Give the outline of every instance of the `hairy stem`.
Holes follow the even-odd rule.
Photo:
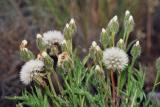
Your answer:
[[[112,69],[111,71],[111,77],[112,89],[112,107],[116,107],[115,103],[116,105],[116,93],[115,84],[114,73]]]

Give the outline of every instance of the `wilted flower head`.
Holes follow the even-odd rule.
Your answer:
[[[55,31],[50,31],[43,33],[43,40],[46,44],[51,45],[55,44],[56,43],[61,44],[62,43],[64,39],[64,35],[59,31],[53,30]]]
[[[116,47],[111,47],[113,48],[107,48],[103,53],[103,61],[107,67],[107,69],[112,69],[117,70],[115,69],[122,70],[123,70],[128,63],[128,58],[127,54],[123,50]]]
[[[61,66],[64,62],[69,60],[69,58],[70,58],[68,53],[66,52],[64,52],[59,55],[58,56],[58,66]]]
[[[37,59],[35,60],[31,60],[25,63],[22,67],[22,68],[20,72],[20,79],[23,83],[23,84],[27,85],[32,81],[34,76],[38,74],[37,73],[43,70],[44,64],[43,62]]]

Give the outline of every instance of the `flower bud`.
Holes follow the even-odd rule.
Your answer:
[[[92,43],[92,47],[94,47],[94,49],[97,45],[97,44],[94,40]]]
[[[22,43],[23,46],[25,46],[29,43],[28,42],[27,40],[23,40]]]
[[[96,65],[95,67],[95,71],[101,75],[105,74],[104,73],[104,72],[99,65]]]
[[[72,40],[72,37],[76,30],[76,25],[74,19],[72,18],[69,23],[70,24],[67,23],[64,29],[64,35],[66,40]]]
[[[107,33],[105,29],[103,27],[102,30],[100,38],[101,43],[104,49],[107,47],[109,39],[107,37]]]
[[[75,20],[73,18],[70,20],[70,24],[75,24]]]
[[[110,21],[108,25],[108,27],[112,33],[113,32],[115,34],[118,32],[119,28],[118,17],[116,16],[114,16]]]
[[[139,41],[137,41],[133,46],[131,50],[131,53],[132,57],[138,58],[136,57],[140,56],[141,52],[141,47],[139,43]]]
[[[128,28],[130,32],[133,31],[134,25],[135,24],[133,18],[132,14],[129,18],[129,23],[128,27],[130,28]]]
[[[130,11],[128,10],[126,10],[125,13],[125,17],[130,15]]]
[[[26,48],[20,48],[20,55],[23,61],[28,61],[35,58],[34,54],[29,50]]]
[[[43,41],[42,36],[41,34],[37,34],[36,39],[37,37],[36,42],[36,44],[38,48],[41,52],[46,50],[47,46],[45,42]]]
[[[36,38],[42,38],[42,35],[41,34],[37,34]]]
[[[44,60],[45,67],[47,71],[52,72],[53,68],[53,60],[44,50],[41,54]]]
[[[121,39],[117,42],[117,47],[121,48],[119,49],[124,49],[125,46],[124,41],[125,40]]]

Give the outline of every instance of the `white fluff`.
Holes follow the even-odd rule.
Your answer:
[[[59,31],[53,30],[55,31],[50,31],[43,33],[43,38],[42,38],[45,43],[49,45],[53,45],[55,43],[61,44],[62,43],[64,39],[64,35]]]
[[[44,63],[42,61],[35,59],[37,60],[31,60],[27,62],[23,65],[21,70],[20,73],[20,80],[21,80],[23,84],[28,85],[32,80],[34,75],[38,72],[42,71],[43,67],[44,67]]]
[[[113,48],[107,48],[103,53],[103,61],[106,65],[108,70],[109,69],[112,69],[117,70],[115,69],[122,70],[124,69],[127,64],[128,66],[128,58],[127,54],[123,50],[116,47],[111,47]]]

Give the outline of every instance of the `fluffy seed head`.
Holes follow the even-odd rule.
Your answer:
[[[35,59],[37,60],[31,60],[27,62],[23,65],[21,70],[20,73],[20,80],[21,80],[23,84],[27,85],[33,80],[33,76],[37,75],[37,73],[43,70],[44,64],[42,61]]]
[[[124,69],[127,64],[128,66],[128,58],[127,54],[123,50],[116,47],[111,47],[113,48],[107,48],[103,53],[103,61],[104,63],[107,67],[107,69],[110,69],[117,70],[115,69],[122,70]]]
[[[42,38],[45,43],[49,45],[52,45],[56,43],[61,44],[64,39],[64,35],[59,31],[53,30],[55,31],[50,31],[43,33],[43,38]]]

